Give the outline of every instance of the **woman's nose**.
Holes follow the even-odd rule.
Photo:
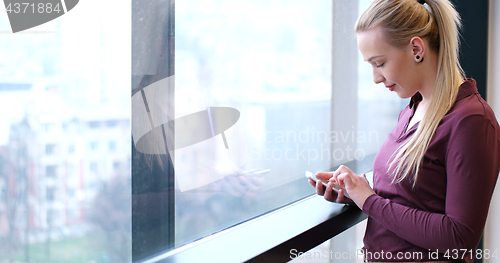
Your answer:
[[[385,79],[382,74],[380,74],[375,68],[373,71],[373,79],[374,83],[378,84],[379,83],[383,82]]]

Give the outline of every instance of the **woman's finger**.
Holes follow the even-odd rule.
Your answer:
[[[321,178],[325,180],[329,180],[332,177],[333,173],[334,172],[318,172],[315,174],[316,178]]]
[[[333,183],[329,182],[331,183],[328,183],[326,189],[324,193],[324,198],[329,201],[334,202],[336,202],[337,198],[337,194],[334,190],[333,192]]]
[[[337,181],[339,179],[337,179],[339,174],[341,173],[341,169],[342,165],[336,170],[335,170],[332,176],[333,180]]]
[[[337,185],[338,185],[343,188],[345,188],[347,184],[351,182],[349,173],[341,173],[343,174],[339,174],[337,178]]]
[[[353,173],[351,169],[344,165],[340,165],[338,169],[336,170],[339,171],[339,175],[341,173],[349,172],[347,173]]]
[[[321,182],[319,181],[317,181],[316,184],[316,192],[318,195],[322,195],[323,196],[325,192],[325,188]]]
[[[341,188],[337,193],[337,198],[336,202],[339,203],[344,203],[346,202],[344,192]]]

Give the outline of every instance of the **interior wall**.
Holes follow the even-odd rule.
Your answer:
[[[498,45],[500,42],[500,15],[500,1],[496,0],[490,0],[489,5],[489,29],[488,52],[488,63],[487,100],[489,104],[493,109],[497,117],[497,120],[500,119],[500,49]],[[490,207],[490,211],[484,234],[484,249],[488,249],[492,251],[496,250],[500,250],[500,226],[498,223],[500,220],[500,185],[498,182],[497,184]],[[496,262],[500,263],[500,258],[498,257],[483,261],[486,262]]]

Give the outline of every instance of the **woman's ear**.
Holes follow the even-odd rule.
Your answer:
[[[410,45],[411,45],[414,58],[417,63],[422,62],[424,58],[425,54],[425,44],[423,40],[419,37],[413,37],[410,41]]]

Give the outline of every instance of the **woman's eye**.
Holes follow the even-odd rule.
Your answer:
[[[383,66],[385,64],[383,63],[381,64],[376,64],[376,67],[379,68]]]

